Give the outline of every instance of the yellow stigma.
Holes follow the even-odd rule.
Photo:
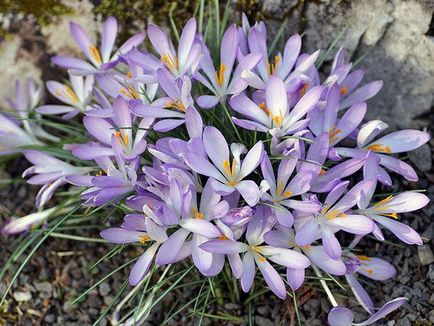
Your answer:
[[[300,91],[300,96],[303,97],[306,93],[307,89],[309,86],[309,84],[308,83],[304,83],[303,86]]]
[[[266,262],[266,258],[264,258],[261,254],[258,259],[260,261],[258,262],[265,263]]]
[[[276,126],[279,127],[282,125],[283,121],[283,117],[281,112],[280,111],[279,115],[271,115],[273,121]]]
[[[128,134],[127,136],[123,130],[118,130],[116,131],[115,132],[115,136],[124,146],[128,146],[129,144],[129,139]]]
[[[398,217],[397,213],[381,213],[383,214],[379,214],[387,217],[390,217],[394,219],[398,219]]]
[[[337,137],[336,137],[340,132],[341,134],[342,130],[336,128],[336,126],[332,126],[334,127],[330,128],[329,133],[329,140],[330,142],[335,141]]]
[[[203,219],[204,215],[202,213],[198,212],[196,208],[193,208],[192,211],[193,214],[196,219]]]
[[[369,261],[372,259],[364,255],[358,255],[356,256],[359,260],[364,261]]]
[[[79,102],[79,99],[75,92],[72,89],[72,88],[67,85],[65,85],[65,90],[68,98],[69,97],[74,103]]]
[[[219,86],[223,86],[225,79],[225,71],[227,70],[227,66],[222,63],[220,65],[219,71],[215,73],[215,75],[216,81]]]
[[[96,175],[97,176],[101,176],[105,173],[103,172],[105,171],[101,170],[97,172]]]
[[[127,73],[127,78],[131,79],[133,76],[131,71],[129,69]]]
[[[283,198],[288,198],[292,196],[293,194],[293,192],[289,191],[287,191],[283,193]]]
[[[348,94],[349,91],[347,87],[341,87],[340,89],[340,93],[341,95],[345,95]]]
[[[267,108],[265,104],[265,102],[261,102],[258,106],[263,112],[269,116],[270,115],[270,111]]]
[[[226,235],[222,235],[218,237],[218,240],[229,240],[229,239]]]
[[[391,195],[382,200],[374,204],[374,206],[378,208],[381,207],[383,208],[385,204],[389,202],[391,199],[392,201],[393,196]]]
[[[329,211],[325,211],[324,213],[326,218],[330,219],[338,217],[345,217],[345,214],[342,213],[338,210],[333,210]]]
[[[367,147],[367,149],[371,150],[375,152],[386,153],[391,153],[391,148],[382,144],[372,144]]]
[[[129,87],[121,89],[120,92],[126,96],[131,99],[138,99],[139,97],[139,95],[135,88],[133,86],[129,86]]]
[[[144,236],[140,236],[140,238],[139,242],[143,244],[151,239],[148,235],[142,235]]]
[[[225,172],[229,177],[233,177],[234,176],[237,163],[238,162],[234,159],[232,162],[232,164],[230,164],[229,160],[224,160],[223,163],[223,168]],[[232,185],[234,185],[233,183]]]
[[[267,70],[268,76],[275,74],[277,66],[278,65],[280,61],[280,58],[277,54],[274,58],[274,64],[267,63]]]
[[[88,49],[91,57],[92,57],[97,64],[101,64],[102,62],[101,56],[99,51],[94,45],[90,45]]]
[[[163,54],[165,55],[161,56],[161,61],[166,65],[169,70],[173,71],[178,69],[178,60],[177,58],[173,59],[170,54]]]
[[[181,101],[177,100],[176,102],[171,100],[169,100],[166,105],[167,108],[176,109],[180,110],[178,111],[186,112],[186,109],[184,105]]]

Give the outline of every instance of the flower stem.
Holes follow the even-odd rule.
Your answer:
[[[338,304],[331,291],[326,282],[323,278],[323,276],[319,269],[314,265],[312,265],[314,271],[316,275],[320,278],[320,282],[324,289],[327,295],[329,300],[333,306],[334,307],[338,306]]]

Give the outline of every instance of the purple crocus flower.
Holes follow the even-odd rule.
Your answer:
[[[191,247],[191,254],[194,263],[201,273],[207,276],[212,276],[218,274],[223,267],[224,259],[223,255],[216,255],[208,252],[200,248],[200,245],[210,239],[220,237],[220,231],[211,221],[215,219],[219,219],[227,213],[229,206],[226,201],[221,201],[221,196],[216,193],[212,187],[209,180],[201,193],[200,206],[197,202],[197,195],[194,189],[183,195],[179,190],[177,183],[170,184],[179,191],[171,191],[172,201],[180,201],[184,200],[184,203],[180,202],[176,205],[181,216],[179,223],[180,228],[172,234],[161,248],[157,257],[157,264],[165,264],[172,263],[182,245],[192,232]]]
[[[414,211],[426,206],[429,202],[429,198],[425,195],[421,193],[411,192],[404,192],[395,196],[391,195],[384,199],[370,205],[375,188],[375,183],[372,183],[371,186],[366,188],[364,195],[359,200],[358,204],[359,208],[356,213],[366,216],[390,231],[402,241],[408,244],[413,244],[422,245],[422,240],[417,232],[409,226],[398,221],[398,214]],[[377,225],[373,233],[377,239],[384,241],[384,236]]]
[[[242,59],[232,74],[233,67],[235,62],[239,38],[238,32],[234,24],[226,30],[223,36],[220,51],[220,65],[217,72],[215,68],[209,51],[205,44],[202,44],[202,58],[200,62],[200,66],[207,78],[206,78],[197,70],[193,77],[214,93],[211,95],[203,95],[197,98],[198,105],[203,108],[213,108],[219,101],[224,103],[227,95],[237,94],[245,90],[247,83],[241,76],[242,73],[250,70],[257,64],[261,57],[259,54],[254,53],[248,55]]]
[[[316,214],[306,215],[299,214],[295,220],[296,236],[296,243],[301,246],[310,245],[316,240],[321,238],[326,253],[333,259],[337,259],[341,257],[342,249],[334,233],[340,230],[353,234],[364,235],[373,231],[374,225],[372,221],[367,217],[350,211],[351,208],[357,204],[364,190],[373,182],[369,180],[365,180],[358,183],[339,200],[342,195],[348,186],[348,182],[343,182],[337,185],[327,196],[320,212]]]
[[[242,180],[252,173],[261,162],[263,154],[263,144],[260,140],[248,153],[244,146],[239,144],[231,144],[231,150],[233,158],[231,164],[229,154],[230,156],[229,147],[222,133],[214,127],[209,126],[204,129],[203,136],[203,141],[204,149],[211,162],[201,155],[194,152],[190,152],[185,154],[184,158],[188,166],[194,171],[200,174],[208,176],[214,179],[213,186],[216,191],[223,195],[228,195],[237,190],[246,201],[249,206],[253,206],[259,201],[260,193],[258,186],[253,180]],[[247,152],[243,161],[241,161],[240,155],[246,152]]]
[[[106,174],[84,179],[71,177],[66,179],[73,184],[92,187],[82,193],[82,198],[86,201],[85,204],[88,205],[99,206],[110,201],[118,201],[123,197],[133,192],[135,188],[141,186],[142,182],[138,181],[137,174],[136,172],[138,167],[139,162],[138,158],[134,159],[131,163],[127,164],[122,156],[122,150],[121,145],[114,135],[112,137],[112,146],[117,165],[117,169],[108,157],[96,158],[100,166],[103,165],[103,170]]]
[[[385,304],[376,312],[366,320],[362,322],[358,323],[354,323],[354,313],[349,309],[343,306],[337,306],[331,309],[328,316],[328,322],[330,326],[363,326],[370,325],[376,322],[387,315],[400,307],[407,302],[408,298],[401,297],[390,301]]]
[[[330,148],[328,157],[333,160],[338,160],[341,158],[337,154],[334,146],[351,134],[358,126],[362,122],[367,110],[367,104],[362,102],[354,104],[346,111],[340,119],[337,118],[340,100],[339,87],[337,83],[334,83],[328,90],[326,98],[326,106],[322,109],[316,107],[307,114],[310,120],[309,128],[315,136],[327,131],[329,138],[329,144]]]
[[[291,197],[298,196],[307,192],[310,188],[311,174],[303,172],[298,173],[292,178],[290,178],[298,162],[298,158],[294,156],[290,156],[282,159],[279,165],[276,179],[271,162],[268,156],[264,156],[261,165],[261,170],[264,177],[264,180],[269,188],[269,192],[263,194],[261,199],[273,205],[272,209],[279,223],[287,227],[291,227],[294,220],[292,214],[288,209],[299,210],[307,214],[311,214],[320,210],[320,205],[315,201],[303,200],[296,200]]]
[[[32,134],[28,133],[16,123],[9,118],[4,115],[0,113],[0,124],[2,127],[0,131],[0,156],[13,154],[21,151],[20,147],[30,146],[35,145],[41,145],[42,143]]]
[[[295,239],[295,234],[293,229],[277,225],[274,229],[265,233],[264,238],[266,243],[274,247],[289,248],[303,254],[309,258],[312,264],[317,266],[328,273],[334,275],[343,276],[346,272],[346,267],[343,261],[339,259],[333,259],[328,256],[322,246],[297,246]],[[287,267],[287,279],[291,289],[295,291],[303,284],[305,276],[305,268],[295,268]]]
[[[342,96],[339,109],[345,109],[357,103],[366,101],[377,94],[381,89],[384,83],[380,80],[374,81],[357,88],[364,77],[364,72],[361,68],[350,72],[353,65],[352,63],[345,63],[344,53],[344,49],[342,46],[336,53],[333,61],[329,77],[325,80],[324,84],[336,83],[339,87],[339,91]]]
[[[357,148],[349,148],[337,147],[336,150],[340,156],[359,158],[365,156],[369,150],[375,153],[379,159],[378,176],[378,180],[382,183],[389,186],[391,185],[391,180],[389,175],[382,167],[386,168],[401,175],[409,181],[418,181],[417,175],[413,168],[408,164],[387,154],[408,152],[417,148],[429,141],[430,137],[428,133],[416,130],[400,130],[374,140],[375,137],[382,131],[387,128],[387,124],[379,120],[375,120],[367,123],[362,126],[357,136]]]
[[[18,234],[27,231],[31,228],[33,228],[44,223],[57,208],[58,207],[53,207],[46,210],[39,211],[22,217],[16,218],[12,218],[9,222],[5,224],[1,230],[1,233],[5,235]]]
[[[85,167],[76,167],[70,164],[60,160],[50,155],[38,151],[30,150],[26,150],[24,152],[25,158],[34,165],[27,169],[23,173],[23,177],[35,174],[27,182],[33,185],[43,185],[36,197],[36,206],[39,208],[45,205],[52,197],[57,188],[67,183],[66,177],[70,176],[86,174],[93,170],[93,168]]]
[[[46,84],[48,91],[55,97],[68,105],[43,105],[36,108],[36,111],[42,114],[63,114],[62,118],[69,119],[75,116],[79,113],[83,113],[87,110],[92,94],[94,78],[93,75],[85,76],[87,77],[77,76],[69,74],[71,86],[54,81],[48,81]]]
[[[110,17],[103,23],[101,39],[101,45],[99,49],[93,44],[85,30],[81,26],[74,22],[70,22],[70,32],[75,41],[87,58],[88,58],[89,62],[74,57],[56,56],[52,58],[52,62],[57,65],[67,69],[71,69],[72,74],[85,75],[98,73],[112,68],[118,64],[119,56],[126,53],[143,42],[145,38],[145,33],[139,33],[133,36],[120,46],[118,50],[112,55],[112,52],[116,38],[118,27],[116,19],[114,17]]]
[[[42,95],[42,88],[36,84],[32,78],[27,78],[26,88],[21,81],[17,80],[15,83],[15,98],[11,98],[7,97],[5,100],[9,105],[11,110],[5,111],[5,118],[10,120],[18,126],[22,127],[22,129],[30,138],[39,139],[44,139],[55,142],[59,141],[59,138],[48,133],[43,129],[38,121],[37,121],[41,116],[34,111],[41,99]],[[14,143],[26,142],[25,140],[26,136],[21,132],[4,120],[3,122],[6,130],[3,130],[5,139],[4,138],[5,143],[9,141],[9,137],[17,137],[15,141],[11,141],[9,145],[4,147],[14,147]],[[35,144],[41,144],[36,139]]]
[[[147,216],[136,214],[125,215],[122,227],[117,227],[105,229],[101,233],[101,237],[110,242],[119,244],[138,243],[144,244],[148,243],[152,243],[140,257],[134,265],[129,276],[129,281],[130,285],[134,286],[138,284],[148,272],[152,262],[159,248],[167,239],[166,229],[164,225],[159,225]]]
[[[169,131],[181,125],[185,122],[185,115],[188,108],[194,108],[194,103],[191,94],[191,81],[189,77],[185,76],[181,77],[177,80],[164,68],[157,70],[157,78],[159,85],[167,95],[166,97],[161,97],[149,105],[145,104],[139,104],[134,106],[132,110],[135,115],[148,118],[160,118],[162,119],[153,125],[153,129],[157,131],[164,132]]]
[[[357,268],[354,272],[348,271],[345,277],[353,292],[357,300],[366,311],[372,315],[375,311],[373,302],[369,295],[358,280],[356,274],[359,274],[374,280],[381,281],[385,281],[395,276],[396,274],[396,269],[389,263],[385,260],[373,257],[369,257],[362,255],[357,255],[349,254],[348,260],[355,260],[355,264],[359,266]]]
[[[127,160],[132,160],[145,151],[147,144],[145,137],[153,119],[141,119],[137,126],[137,131],[133,130],[136,126],[132,125],[134,121],[128,103],[120,96],[115,99],[112,107],[113,113],[111,121],[105,119],[92,116],[87,116],[83,118],[83,123],[87,131],[96,139],[101,143],[99,144],[92,143],[86,144],[76,144],[72,149],[73,155],[84,160],[91,160],[103,156],[114,156],[114,151],[112,144],[113,137],[119,145],[122,157]]]
[[[161,61],[170,72],[177,78],[186,75],[192,75],[195,71],[201,58],[201,46],[199,41],[195,39],[196,33],[196,18],[191,18],[185,25],[181,34],[177,51],[175,49],[169,37],[164,31],[154,24],[149,24],[148,29],[148,36],[154,48],[160,56]]]
[[[310,264],[310,260],[300,253],[291,249],[262,245],[264,241],[264,234],[270,230],[270,226],[267,222],[264,213],[266,208],[258,208],[255,215],[248,225],[246,235],[247,244],[242,242],[229,240],[211,240],[201,245],[201,248],[210,252],[224,254],[231,254],[244,253],[243,260],[243,273],[241,279],[241,286],[244,292],[248,292],[253,284],[257,266],[260,270],[267,284],[273,292],[279,297],[283,299],[286,297],[286,287],[280,275],[269,262],[269,260],[279,265],[295,269],[306,269]]]
[[[285,81],[285,84],[290,85],[299,84],[301,76],[307,72],[314,64],[319,55],[319,50],[309,56],[300,64],[296,67],[296,63],[299,57],[301,48],[301,35],[295,34],[286,41],[283,57],[281,52],[274,56],[274,63],[270,63],[269,58],[266,41],[266,34],[265,27],[261,25],[256,25],[250,29],[248,37],[248,44],[251,53],[257,53],[261,54],[262,58],[258,64],[256,69],[258,70],[259,76],[253,72],[247,71],[242,74],[242,77],[246,79],[250,86],[259,89],[265,89],[268,80],[273,74]]]
[[[286,89],[282,79],[273,75],[268,80],[265,91],[265,102],[257,104],[242,93],[231,98],[230,103],[232,109],[248,118],[249,120],[233,118],[234,123],[243,128],[263,132],[271,132],[279,137],[294,133],[306,127],[310,120],[302,119],[317,103],[320,98],[321,92],[321,87],[315,87],[309,90],[291,110],[289,107]]]

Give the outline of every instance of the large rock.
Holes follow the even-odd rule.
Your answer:
[[[318,48],[326,49],[347,25],[347,30],[339,45],[347,48],[347,58],[355,60],[368,52],[368,54],[361,64],[366,70],[365,81],[381,79],[385,82],[382,91],[370,101],[367,119],[383,119],[393,128],[421,127],[428,123],[426,118],[433,104],[434,94],[434,37],[426,35],[429,30],[434,10],[434,2],[429,0],[364,0],[342,1],[310,1],[300,2],[295,8],[292,1],[263,0],[264,15],[269,18],[271,25],[278,25],[287,16],[289,23],[287,33],[305,32],[304,45],[306,50],[311,52]]]

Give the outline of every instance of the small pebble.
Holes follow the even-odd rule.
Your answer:
[[[108,283],[104,282],[99,285],[99,294],[104,297],[105,296],[107,296],[111,291],[111,289]]]
[[[32,296],[30,292],[15,291],[14,293],[13,291],[13,298],[18,302],[22,302],[31,300]]]
[[[426,244],[425,245],[419,246],[418,249],[418,253],[419,259],[422,265],[428,265],[434,262],[434,256],[432,251],[430,247],[430,245]]]

